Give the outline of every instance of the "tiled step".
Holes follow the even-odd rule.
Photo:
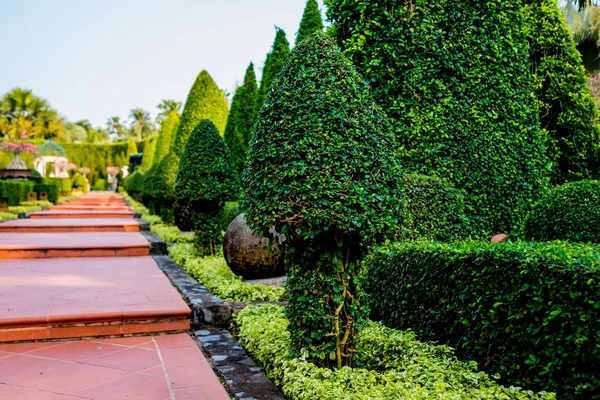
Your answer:
[[[53,210],[51,211],[42,211],[29,213],[30,218],[34,219],[45,218],[78,218],[82,219],[89,218],[134,218],[134,213],[130,211],[84,211],[64,210],[66,211],[58,210]]]
[[[150,255],[150,244],[146,238],[138,232],[59,232],[44,233],[0,232],[0,259],[44,258],[85,257],[139,256]]]
[[[210,365],[194,341],[186,334],[106,339],[101,339],[0,345],[0,399],[117,399],[172,400],[195,399],[230,400],[229,396],[215,375]]]
[[[126,206],[93,206],[71,205],[62,205],[50,207],[50,211],[120,211],[131,212],[130,208]]]
[[[4,222],[0,226],[0,232],[26,232],[30,233],[57,232],[138,232],[140,229],[140,224],[135,220],[130,218],[116,219],[103,218],[95,219],[68,219],[35,218],[37,219],[22,219]]]
[[[111,258],[70,258],[41,260],[0,260],[0,342],[83,337],[116,336],[144,333],[182,331],[189,329],[190,309],[151,257],[115,257]]]

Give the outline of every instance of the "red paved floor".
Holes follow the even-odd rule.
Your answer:
[[[95,206],[73,205],[66,205],[68,204],[64,205],[50,207],[50,211],[123,211],[128,212],[126,211],[131,211],[129,207],[125,206]]]
[[[149,242],[140,232],[51,232],[43,233],[37,232],[33,233],[15,232],[0,232],[0,259],[73,257],[140,256],[149,255]]]
[[[190,309],[151,257],[112,257],[108,258],[79,258],[38,260],[0,260],[0,341],[50,338],[54,335],[65,337],[122,334],[136,330],[146,332],[150,326],[132,326],[133,321],[152,323],[156,331],[188,329]],[[90,324],[77,327],[71,325],[86,322]],[[30,327],[26,332],[22,327]]]
[[[133,212],[129,211],[83,211],[67,210],[63,211],[59,210],[55,210],[51,211],[42,211],[29,213],[31,219],[45,218],[76,218],[80,219],[99,218],[133,218]]]
[[[0,345],[0,399],[83,399],[182,400],[187,399],[210,400],[226,400],[230,398],[219,382],[209,364],[193,340],[186,334],[175,335],[74,341]]]
[[[132,219],[120,218],[108,219],[110,218],[98,219],[21,219],[9,221],[0,224],[0,232],[95,232],[116,232],[120,231],[127,232],[135,232],[139,231],[139,223]]]

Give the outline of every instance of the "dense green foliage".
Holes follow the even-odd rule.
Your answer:
[[[257,109],[258,111],[264,102],[270,87],[271,83],[275,80],[282,69],[288,58],[290,53],[289,44],[287,40],[285,32],[281,28],[276,28],[276,34],[271,51],[267,55],[264,65],[258,93],[257,103]]]
[[[97,179],[91,189],[93,190],[100,191],[104,191],[108,189],[108,183],[106,179]]]
[[[468,235],[466,220],[464,214],[464,198],[461,192],[456,189],[448,182],[440,178],[414,174],[407,174],[402,177],[404,184],[404,192],[407,200],[406,207],[406,220],[403,227],[402,237],[410,240],[423,239],[449,241]]]
[[[248,227],[267,236],[271,226],[287,237],[286,266],[288,275],[287,288],[290,296],[289,313],[292,342],[297,353],[303,352],[320,364],[341,367],[352,363],[354,334],[364,325],[367,311],[364,307],[361,285],[362,274],[360,260],[369,244],[374,243],[401,223],[399,192],[399,171],[394,149],[394,137],[389,131],[386,117],[374,103],[373,96],[349,62],[341,57],[340,51],[332,39],[320,32],[296,46],[278,79],[272,83],[267,99],[260,111],[243,180],[245,193],[241,207],[245,211]]]
[[[600,181],[585,181],[573,182],[555,188],[545,197],[536,204],[524,222],[523,234],[525,238],[539,241],[566,240],[576,242],[589,242],[600,244]]]
[[[257,97],[258,89],[253,64],[251,63],[247,68],[243,84],[237,89],[232,102],[232,106],[225,132],[225,141],[232,154],[233,161],[238,172],[243,170],[247,156],[248,148],[252,136],[257,114]]]
[[[584,179],[597,175],[600,161],[594,158],[595,147],[600,145],[600,130],[597,124],[598,112],[593,98],[587,85],[586,73],[580,55],[567,25],[563,14],[558,8],[555,0],[525,0],[526,34],[529,43],[534,83],[538,100],[541,126],[549,132],[548,157],[554,163],[552,177],[553,181],[560,184],[566,181]]]
[[[175,184],[175,197],[179,205],[190,207],[193,214],[197,243],[202,255],[215,255],[219,248],[222,241],[220,220],[219,215],[223,208],[225,201],[237,200],[240,190],[239,179],[232,162],[231,155],[216,126],[209,120],[202,120],[191,134],[188,140],[180,162]]]
[[[367,258],[368,281],[367,285],[374,317],[397,329],[412,329],[422,337],[451,345],[464,358],[475,361],[491,374],[499,374],[504,382],[535,389],[554,391],[565,397],[600,395],[600,337],[598,333],[600,315],[600,253],[597,246],[569,244],[565,242],[492,244],[475,242],[449,244],[425,243],[400,243],[377,250]]]
[[[86,192],[88,183],[83,175],[79,174],[76,174],[72,179],[72,188],[75,189]]]
[[[280,301],[284,292],[283,288],[245,283],[241,277],[237,276],[230,270],[222,256],[218,256],[202,257],[197,253],[192,245],[180,244],[169,248],[169,255],[176,263],[180,265],[192,276],[205,286],[215,295],[226,301],[254,302],[267,301]]]
[[[307,0],[307,1],[297,34],[296,38],[295,45],[297,45],[301,42],[309,37],[316,31],[323,31],[323,22],[320,10],[319,10],[317,0]]]
[[[223,91],[219,88],[207,71],[203,70],[198,76],[194,84],[191,89],[185,104],[178,129],[175,137],[175,141],[171,149],[179,158],[184,151],[187,140],[194,129],[202,120],[207,119],[211,120],[222,135],[224,131],[229,111],[228,103]]]
[[[13,180],[0,180],[0,197],[6,197],[8,200],[8,206],[18,206],[20,202],[24,202],[28,200],[28,193],[33,192],[35,183],[33,181]]]
[[[173,217],[173,205],[175,201],[175,192],[174,188],[178,171],[179,159],[173,152],[169,152],[157,166],[152,176],[153,180],[152,187],[152,196],[155,202],[155,207],[163,219],[168,222],[172,221]]]
[[[413,333],[393,330],[373,322],[357,336],[359,351],[356,362],[363,368],[345,368],[333,371],[319,367],[302,359],[295,358],[290,353],[291,339],[287,330],[288,322],[282,307],[268,306],[249,306],[242,310],[235,319],[239,340],[265,370],[268,376],[277,384],[281,386],[286,397],[295,400],[345,400],[452,399],[462,400],[483,399],[554,399],[555,395],[547,393],[536,394],[513,387],[508,388],[500,386],[484,373],[478,372],[475,364],[456,360],[450,347],[418,342]]]
[[[38,193],[38,198],[40,193],[46,193],[48,197],[48,201],[49,201],[55,204],[58,200],[60,192],[59,187],[55,184],[51,183],[51,184],[44,183],[42,184],[35,184],[33,188],[34,192]]]
[[[466,214],[476,234],[487,235],[492,233],[515,231],[541,189],[546,187],[546,162],[543,137],[540,132],[530,69],[528,46],[523,30],[524,21],[520,2],[498,0],[470,2],[416,0],[401,3],[391,0],[372,2],[351,2],[343,0],[325,0],[334,32],[345,54],[368,80],[377,101],[386,111],[393,124],[404,166],[412,172],[442,177],[467,194],[465,201]]]
[[[129,159],[132,154],[136,154],[138,153],[138,149],[135,142],[133,138],[130,138],[128,142],[127,143],[127,152],[126,154],[128,162],[129,160]]]
[[[157,143],[156,136],[155,136],[150,140],[146,141],[144,144],[142,161],[139,167],[140,172],[145,172],[149,170],[153,164],[155,151]]]
[[[155,151],[154,155],[153,164],[157,164],[166,156],[170,149],[172,140],[176,133],[178,127],[179,121],[179,117],[177,113],[173,111],[169,113],[167,117],[163,122],[160,128]]]
[[[123,181],[123,185],[126,191],[134,198],[139,198],[142,193],[144,184],[145,176],[139,168],[138,170],[131,174]]]

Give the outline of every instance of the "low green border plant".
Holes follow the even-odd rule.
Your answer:
[[[209,289],[212,293],[225,301],[242,302],[280,301],[284,293],[283,288],[254,284],[250,284],[243,281],[241,277],[234,274],[229,268],[221,255],[204,257],[200,257],[192,244],[179,244],[169,248],[169,255],[176,263],[180,265],[193,277]]]
[[[285,395],[294,400],[356,400],[445,399],[555,399],[555,394],[545,392],[535,393],[517,388],[500,386],[486,374],[478,371],[475,362],[463,362],[456,359],[451,348],[417,341],[413,333],[394,330],[377,323],[370,323],[357,337],[357,349],[356,368],[345,367],[337,371],[318,367],[302,358],[293,358],[291,354],[291,339],[287,328],[288,324],[283,307],[266,305],[245,307],[235,318],[235,327],[239,335],[239,341],[252,355],[275,383],[281,386]]]
[[[8,212],[0,212],[0,221],[14,220],[19,218],[18,217],[16,214]]]

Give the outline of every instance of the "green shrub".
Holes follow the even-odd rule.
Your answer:
[[[107,180],[103,179],[97,179],[93,186],[92,185],[92,190],[96,190],[103,191],[108,189],[108,184]]]
[[[54,204],[58,203],[59,193],[59,187],[54,184],[35,184],[33,190],[34,192],[38,193],[38,199],[40,193],[46,193],[48,196],[48,201],[49,201]]]
[[[440,178],[414,174],[408,174],[403,176],[405,196],[407,200],[406,213],[406,221],[404,225],[404,238],[412,240],[423,239],[446,241],[454,240],[465,236],[467,232],[467,225],[464,214],[464,199],[461,192],[453,188],[450,183]]]
[[[16,214],[8,212],[0,212],[0,221],[14,220],[19,218],[18,217]]]
[[[22,206],[13,206],[9,207],[9,212],[14,214],[27,213],[39,211],[43,210],[42,209],[42,207],[36,205],[26,206],[20,205]]]
[[[226,301],[250,302],[269,301],[279,301],[283,295],[284,291],[282,288],[251,284],[243,282],[241,277],[237,276],[230,270],[222,256],[200,257],[195,251],[193,246],[189,244],[181,244],[169,247],[169,255],[176,263],[180,265],[192,276],[205,286],[215,295]]]
[[[594,158],[595,147],[600,143],[600,130],[597,123],[598,111],[588,86],[586,72],[579,53],[563,14],[557,6],[555,0],[525,0],[525,31],[530,47],[530,56],[536,93],[538,100],[541,126],[549,132],[548,157],[554,164],[552,175],[554,183],[560,184],[566,181],[585,179],[597,174],[600,161]]]
[[[166,242],[171,243],[191,243],[194,241],[194,237],[188,234],[184,234],[175,226],[164,224],[159,222],[155,219],[151,219],[154,223],[150,226],[150,230]],[[151,222],[145,219],[149,223]]]
[[[562,186],[555,187],[551,192],[534,206],[524,223],[523,234],[525,238],[539,241],[566,240],[576,242],[592,242],[600,245],[600,181],[583,181],[568,183]]]
[[[246,71],[244,81],[242,86],[238,87],[234,96],[224,135],[225,142],[231,152],[233,161],[238,172],[242,171],[244,167],[247,155],[248,149],[257,115],[257,86],[256,77],[253,64],[251,62]]]
[[[46,178],[45,180],[44,178],[44,183],[48,183],[50,184],[54,183],[58,188],[59,192],[63,194],[68,194],[71,192],[72,188],[72,184],[70,180],[71,179],[61,178]]]
[[[215,125],[209,120],[202,120],[189,137],[179,165],[175,186],[176,199],[179,205],[190,207],[192,211],[198,248],[202,255],[215,255],[220,247],[222,242],[220,216],[223,210],[224,202],[238,199],[240,190],[239,179],[232,162],[230,153]]]
[[[172,111],[163,122],[160,128],[155,151],[154,156],[153,165],[158,164],[168,153],[170,149],[172,140],[176,133],[178,127],[179,121],[179,116],[176,112]]]
[[[323,23],[321,13],[318,7],[318,4],[316,0],[307,0],[307,1],[297,34],[295,44],[298,44],[312,35],[316,31],[323,31]]]
[[[143,174],[150,169],[153,163],[156,146],[157,144],[156,137],[153,137],[153,140],[146,141],[144,145],[143,152],[142,161],[139,167],[139,171]]]
[[[368,312],[363,305],[361,260],[368,247],[402,223],[398,162],[394,150],[394,137],[389,131],[386,117],[374,103],[372,94],[348,61],[343,59],[334,41],[321,32],[316,32],[311,38],[296,46],[279,77],[272,84],[267,98],[260,111],[244,176],[244,195],[242,206],[250,229],[268,236],[271,226],[286,236],[286,264],[290,302],[288,309],[294,349],[320,364],[341,367],[352,363],[354,336],[365,322]]]
[[[258,90],[257,111],[262,107],[272,82],[277,78],[288,58],[290,53],[289,44],[287,40],[285,32],[276,26],[276,35],[271,50],[267,55],[263,68],[260,86]]]
[[[75,189],[82,190],[80,191],[86,192],[88,183],[84,176],[80,174],[78,174],[73,177],[72,182],[72,187]]]
[[[33,206],[42,207],[50,207],[54,204],[49,201],[44,201],[38,200],[36,201],[30,201],[22,202],[21,201],[20,206],[27,207]]]
[[[451,243],[398,243],[375,251],[367,259],[368,280],[367,285],[374,317],[392,328],[413,330],[426,340],[432,339],[456,348],[461,357],[475,361],[491,374],[500,374],[502,381],[532,389],[554,391],[565,398],[597,396],[600,392],[600,337],[597,333],[600,316],[600,253],[597,246],[573,245],[563,242],[494,244],[473,242]]]
[[[189,137],[197,125],[203,120],[207,119],[212,121],[222,135],[224,131],[229,111],[228,102],[223,92],[217,85],[207,71],[203,70],[198,76],[187,98],[181,118],[180,124],[175,137],[175,141],[171,149],[179,158],[182,155]]]
[[[466,214],[476,234],[487,237],[491,233],[516,232],[532,203],[547,186],[547,163],[543,136],[540,131],[529,59],[529,49],[523,29],[524,21],[521,2],[500,0],[481,1],[427,0],[365,2],[340,0],[326,0],[328,15],[339,43],[347,56],[368,81],[376,99],[391,119],[403,165],[408,171],[447,179],[458,189],[465,192]]]
[[[302,358],[294,358],[289,350],[292,345],[287,327],[288,323],[282,306],[247,306],[235,317],[235,324],[241,343],[275,383],[281,386],[286,397],[295,400],[343,400],[452,399],[460,400],[483,399],[554,399],[555,395],[547,393],[536,394],[513,387],[508,388],[500,386],[484,373],[478,372],[475,363],[457,361],[451,348],[417,341],[413,333],[393,330],[373,322],[357,336],[358,349],[357,362],[362,368],[345,368],[333,371],[318,367]]]
[[[15,180],[6,180],[4,181],[0,181],[0,196],[8,198],[8,206],[18,206],[22,202],[28,201],[28,193],[32,192],[35,184],[33,181]]]
[[[128,176],[123,183],[124,188],[128,192],[131,197],[138,199],[142,191],[144,183],[144,173],[140,171],[142,170],[138,170]]]
[[[158,165],[153,175],[153,190],[152,192],[157,210],[162,218],[167,222],[171,222],[173,219],[173,209],[175,201],[175,190],[174,190],[179,163],[179,159],[174,152],[169,152]]]

